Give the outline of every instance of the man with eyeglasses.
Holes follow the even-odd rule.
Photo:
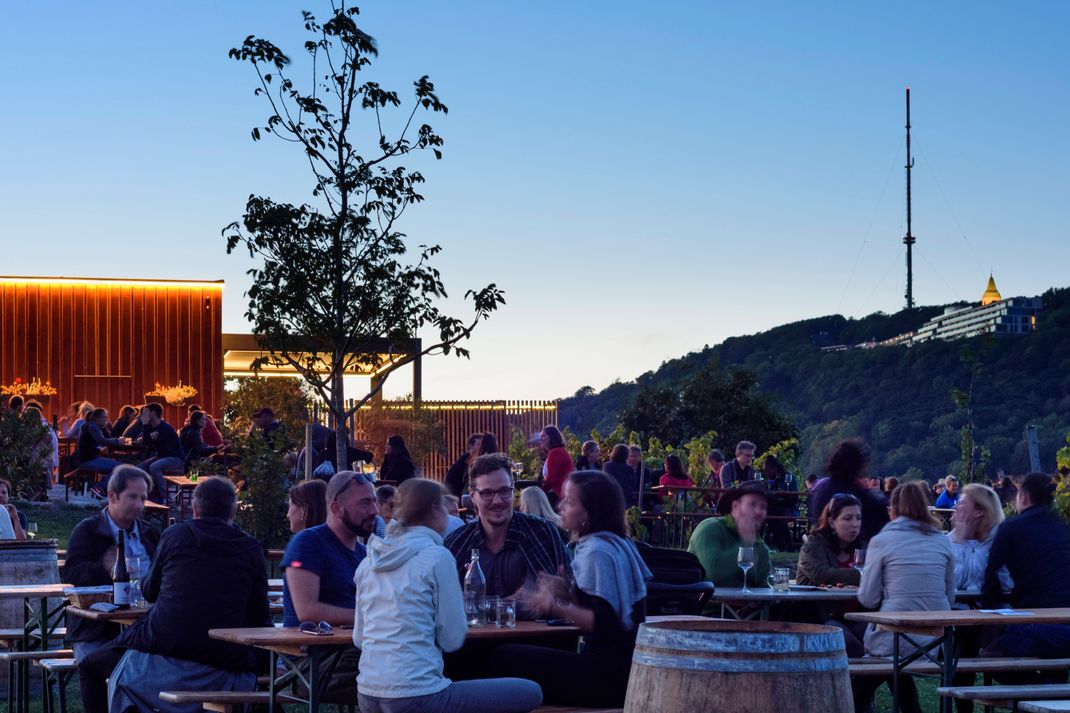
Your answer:
[[[570,574],[569,558],[557,528],[547,520],[514,511],[514,490],[511,475],[511,461],[503,453],[481,455],[472,462],[468,476],[472,498],[479,518],[459,528],[446,538],[445,545],[457,559],[459,576],[464,579],[473,549],[479,550],[480,566],[486,579],[486,595],[511,597],[527,582],[534,582],[541,571],[555,576],[562,570]]]
[[[357,538],[366,538],[373,533],[378,509],[373,484],[367,477],[350,470],[343,470],[331,477],[326,490],[328,512],[325,524],[302,530],[290,541],[280,565],[284,572],[283,603],[284,627],[296,627],[305,622],[325,622],[333,626],[353,626],[356,598],[355,571],[367,552]],[[323,660],[320,666],[319,689],[322,701],[346,704],[356,700],[356,680],[359,651],[354,647],[343,647]]]

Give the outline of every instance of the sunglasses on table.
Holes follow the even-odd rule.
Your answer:
[[[298,629],[302,633],[314,636],[328,636],[333,635],[333,628],[327,621],[321,621],[317,623],[312,621],[305,621],[300,623]]]

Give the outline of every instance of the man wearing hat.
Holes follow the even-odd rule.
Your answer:
[[[743,587],[743,571],[738,565],[739,548],[743,546],[754,547],[754,567],[748,572],[747,586],[767,586],[770,563],[769,550],[759,534],[767,516],[768,498],[766,484],[762,481],[748,481],[726,491],[717,503],[717,512],[722,517],[706,519],[695,528],[688,546],[688,551],[697,556],[705,570],[707,578],[719,587]]]
[[[275,418],[273,411],[270,407],[262,407],[252,413],[253,426],[250,431],[258,429],[265,440],[276,450],[285,450],[287,446],[287,436],[283,424]]]

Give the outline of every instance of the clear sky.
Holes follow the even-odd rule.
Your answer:
[[[888,3],[564,2],[370,0],[362,5],[362,26],[379,41],[380,57],[368,76],[407,94],[414,78],[429,73],[451,112],[433,123],[446,139],[444,160],[413,163],[426,173],[425,203],[406,214],[404,229],[415,242],[436,242],[446,248],[437,261],[453,298],[493,280],[507,291],[508,304],[470,340],[471,362],[439,357],[425,362],[425,396],[444,398],[551,398],[633,377],[704,344],[835,311],[851,316],[901,308],[904,280],[903,89],[911,86],[916,166],[914,173],[915,293],[921,305],[979,298],[991,268],[1005,297],[1066,285],[1070,252],[1070,70],[1070,3]],[[311,180],[294,147],[249,138],[268,113],[253,91],[252,69],[225,56],[248,34],[264,35],[297,57],[304,38],[299,9],[324,12],[325,2],[0,2],[0,274],[226,279],[224,329],[244,332],[246,257],[226,254],[221,228],[239,217],[250,192],[298,203],[310,198]],[[405,392],[408,378],[399,373],[387,393]]]

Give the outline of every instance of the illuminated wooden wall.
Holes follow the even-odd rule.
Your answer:
[[[16,378],[50,380],[59,393],[46,404],[46,415],[63,414],[71,402],[86,399],[108,410],[114,420],[121,405],[144,403],[144,392],[151,390],[156,382],[171,386],[180,380],[200,391],[195,400],[211,413],[218,414],[222,406],[223,384],[221,304],[223,283],[134,280],[0,277],[0,383],[9,384]],[[186,417],[186,408],[165,406],[165,418],[179,428]]]

